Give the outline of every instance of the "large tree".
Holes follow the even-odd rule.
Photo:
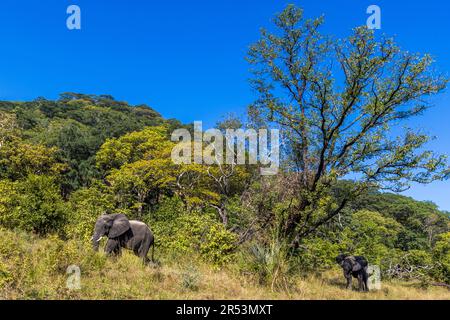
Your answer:
[[[291,5],[274,18],[275,27],[273,32],[262,29],[260,40],[251,46],[248,57],[254,73],[252,83],[259,97],[250,108],[251,116],[256,116],[280,127],[287,142],[287,162],[289,166],[289,178],[295,191],[283,227],[284,234],[295,244],[338,215],[349,201],[370,185],[395,191],[405,190],[413,182],[426,183],[445,177],[446,157],[424,150],[430,138],[425,134],[409,129],[398,130],[399,123],[421,114],[430,106],[425,97],[441,92],[446,87],[447,79],[432,71],[432,58],[428,55],[420,55],[401,50],[392,39],[375,36],[374,32],[364,27],[355,28],[351,36],[342,40],[333,40],[318,31],[324,19],[303,20],[303,10]],[[355,179],[354,187],[340,195],[337,201],[325,203],[326,196],[335,182],[345,177]]]

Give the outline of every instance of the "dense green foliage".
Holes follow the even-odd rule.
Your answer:
[[[132,106],[125,102],[119,102],[108,96],[99,96],[70,93],[63,93],[59,99],[55,101],[39,98],[31,102],[18,103],[6,102],[0,102],[0,111],[14,112],[16,125],[22,129],[20,135],[24,141],[19,143],[22,148],[27,148],[30,143],[36,144],[35,148],[54,147],[57,151],[56,158],[68,166],[63,174],[63,193],[66,195],[72,191],[84,186],[89,186],[91,179],[100,177],[95,165],[95,154],[103,143],[109,138],[119,137],[127,133],[142,129],[148,126],[165,124],[169,126],[180,126],[179,122],[173,120],[167,121],[163,120],[159,114],[149,107],[144,105]],[[14,148],[15,151],[26,159],[18,159],[22,162],[29,161],[35,158],[31,151],[26,152]],[[18,171],[13,166],[11,170]],[[36,155],[41,150],[36,150]]]
[[[2,130],[0,197],[0,224],[6,228],[31,232],[41,235],[57,234],[60,239],[75,239],[88,245],[96,218],[104,212],[120,212],[147,222],[156,234],[157,247],[171,256],[196,255],[217,266],[224,266],[235,260],[241,271],[256,274],[262,283],[269,283],[275,288],[286,281],[288,274],[304,274],[310,271],[320,271],[335,267],[334,257],[343,251],[366,256],[372,264],[380,265],[385,276],[402,278],[429,279],[449,282],[449,214],[441,211],[432,203],[417,201],[400,195],[380,192],[373,188],[363,193],[346,207],[339,216],[320,227],[317,233],[302,240],[294,253],[280,235],[284,215],[292,203],[285,194],[293,175],[288,173],[275,177],[257,178],[252,168],[226,169],[226,188],[216,182],[224,172],[213,166],[207,169],[197,165],[174,165],[169,156],[173,145],[167,135],[172,125],[150,112],[139,112],[123,103],[121,109],[104,104],[61,100],[55,101],[39,100],[32,103],[2,103],[2,125],[9,130]],[[104,120],[85,122],[94,109],[109,119],[118,119],[120,130],[114,133],[110,129],[114,124],[101,124]],[[354,184],[349,181],[341,181],[323,202],[332,202]],[[34,115],[33,123],[25,115],[28,107]]]
[[[175,164],[170,157],[174,144],[169,138],[174,128],[191,128],[174,120],[166,120],[146,105],[131,106],[112,97],[65,93],[56,101],[41,98],[28,102],[0,102],[0,228],[9,234],[27,232],[30,237],[41,237],[48,262],[24,261],[57,272],[72,264],[89,265],[92,270],[100,268],[104,261],[88,249],[95,220],[103,213],[121,213],[148,223],[155,232],[158,252],[177,257],[194,256],[217,268],[233,265],[244,274],[250,274],[274,290],[290,286],[290,275],[317,272],[336,267],[335,256],[344,252],[366,256],[372,265],[378,265],[385,277],[450,283],[450,216],[431,202],[422,202],[397,194],[379,191],[389,189],[399,192],[412,181],[424,183],[445,178],[445,157],[422,150],[429,137],[411,132],[393,141],[387,126],[421,113],[427,107],[402,108],[445,88],[446,80],[429,73],[430,58],[402,54],[390,39],[380,44],[368,30],[359,27],[348,40],[349,47],[333,46],[317,32],[322,20],[302,22],[302,11],[290,6],[274,20],[281,34],[276,35],[263,31],[261,40],[250,49],[250,62],[256,67],[254,83],[260,96],[250,110],[251,121],[246,125],[258,128],[275,125],[281,128],[287,143],[280,172],[275,176],[260,176],[257,165],[210,164]],[[19,247],[15,253],[0,251],[0,286],[28,281],[29,275],[10,268],[9,259],[22,259],[26,248]],[[343,92],[335,92],[334,80],[325,65],[331,51],[336,52],[346,78]],[[218,129],[245,127],[241,121],[229,119],[217,124]],[[308,40],[311,45],[302,54],[299,45]],[[387,80],[378,76],[387,70],[393,70]],[[345,179],[353,175],[362,177],[351,181]],[[287,96],[276,96],[287,88]],[[15,244],[13,239],[0,248]]]
[[[54,178],[46,176],[31,175],[24,179],[13,182],[6,180],[0,181],[0,189],[2,196],[0,199],[0,220],[2,225],[11,228],[18,228],[44,235],[50,233],[55,233],[61,231],[67,220],[67,214],[66,205],[61,197],[59,187],[55,182]]]

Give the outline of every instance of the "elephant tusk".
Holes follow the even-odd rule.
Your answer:
[[[100,242],[103,237],[101,237],[97,240],[96,241],[96,242]]]

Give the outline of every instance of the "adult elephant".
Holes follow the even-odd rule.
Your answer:
[[[121,249],[124,248],[131,250],[139,257],[143,260],[144,264],[148,264],[149,260],[147,256],[150,247],[152,247],[152,252],[151,261],[154,262],[154,236],[149,227],[143,222],[135,220],[130,220],[123,214],[106,214],[99,217],[96,222],[92,239],[94,250],[98,251],[99,243],[103,236],[107,236],[108,240],[105,247],[105,252],[109,255],[118,255],[121,253]]]

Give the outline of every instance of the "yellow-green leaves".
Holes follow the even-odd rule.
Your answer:
[[[102,169],[120,207],[136,210],[140,216],[146,200],[152,199],[157,200],[159,196],[175,187],[177,172],[177,168],[173,163],[170,157],[173,143],[168,140],[165,127],[149,127],[141,131],[130,133],[117,139],[110,139],[106,141],[97,154],[96,158],[98,167]]]
[[[0,177],[15,179],[23,178],[30,174],[49,174],[57,176],[66,168],[66,165],[58,161],[56,157],[57,148],[50,148],[37,144],[32,144],[18,140],[13,142],[5,143],[0,150]]]
[[[67,208],[60,194],[60,190],[53,177],[47,176],[30,175],[25,179],[20,181],[12,182],[5,180],[0,180],[0,191],[2,195],[0,202],[0,224],[9,228],[18,228],[23,230],[30,231],[43,235],[50,233],[58,232],[62,233],[62,226],[66,223],[67,215]]]
[[[141,131],[130,133],[116,139],[108,139],[103,145],[96,156],[97,166],[103,170],[108,171],[114,168],[119,169],[122,165],[132,163],[141,159],[152,159],[165,156],[170,155],[172,144],[167,137],[167,129],[163,127],[149,127]]]

